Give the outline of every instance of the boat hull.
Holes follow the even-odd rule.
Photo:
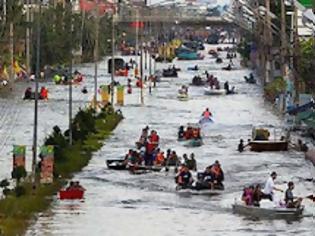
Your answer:
[[[288,149],[288,142],[286,141],[251,141],[249,144],[251,152],[252,151],[258,152],[269,151],[287,151]]]
[[[203,143],[202,139],[191,139],[187,140],[178,140],[182,142],[185,147],[198,147],[203,145]]]
[[[298,218],[302,217],[303,211],[304,211],[304,207],[298,208],[269,208],[263,208],[251,206],[248,206],[241,204],[236,203],[232,205],[233,211],[234,213],[248,216],[252,217],[261,218],[275,219],[276,218]]]
[[[222,89],[215,89],[205,88],[204,93],[205,95],[209,95],[213,96],[218,95],[226,95],[226,90]]]

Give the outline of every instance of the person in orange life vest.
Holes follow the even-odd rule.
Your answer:
[[[154,130],[152,130],[149,138],[149,142],[156,146],[157,147],[159,143],[159,136],[158,136],[156,131]]]
[[[206,109],[202,114],[203,117],[209,119],[211,119],[209,118],[213,115],[212,114],[209,110],[209,108],[206,108]]]
[[[193,138],[193,128],[191,127],[187,127],[187,129],[185,133],[185,139],[188,139],[186,140]]]
[[[155,158],[155,162],[154,164],[159,166],[163,166],[165,162],[164,152],[159,151],[161,152],[157,153],[156,160]]]
[[[193,130],[193,137],[194,139],[198,139],[200,137],[200,133],[199,128],[195,128],[191,130]]]
[[[46,87],[41,87],[40,94],[40,99],[48,99],[48,89],[44,88]]]
[[[216,160],[214,164],[211,166],[210,170],[212,177],[212,178],[214,181],[214,183],[222,183],[220,182],[224,181],[224,174],[221,168],[221,166],[218,160]]]

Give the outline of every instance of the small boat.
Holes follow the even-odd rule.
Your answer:
[[[202,125],[209,124],[214,122],[212,118],[208,117],[210,118],[201,117],[199,121],[199,124]]]
[[[299,208],[287,208],[283,207],[265,208],[252,206],[248,206],[244,204],[240,203],[235,203],[233,205],[232,204],[233,212],[239,214],[254,217],[260,218],[275,219],[279,219],[285,218],[283,219],[290,218],[301,218],[304,210],[304,206],[303,206]]]
[[[199,69],[199,67],[198,66],[194,66],[192,67],[188,67],[187,70],[190,71],[198,71]]]
[[[207,95],[226,95],[226,90],[224,89],[212,89],[209,87],[205,87],[204,90],[204,94]]]
[[[171,69],[167,69],[165,70],[164,68],[162,75],[164,77],[178,77],[178,74],[176,70]]]
[[[86,191],[79,189],[72,189],[70,190],[60,190],[59,193],[59,199],[62,200],[70,200],[83,199],[84,195],[84,192]]]
[[[202,78],[199,76],[194,76],[192,80],[192,81],[191,85],[196,86],[204,86],[206,83],[206,81]]]
[[[192,139],[184,140],[178,140],[183,143],[183,146],[190,147],[198,147],[203,145],[203,143],[202,138],[194,139],[193,137]]]
[[[232,67],[228,65],[229,66],[223,67],[222,66],[222,70],[231,71],[232,69]]]
[[[282,140],[277,140],[276,138],[270,139],[270,133],[268,129],[262,128],[256,128],[254,127],[252,131],[252,140],[247,144],[250,146],[250,150],[253,151],[257,152],[268,151],[287,151],[288,149],[288,141],[283,138],[280,139]]]
[[[284,141],[278,140],[280,141],[264,140],[253,140],[255,141],[250,141],[248,145],[250,146],[250,150],[253,151],[257,152],[270,151],[287,151],[288,149],[288,141],[282,140]]]
[[[255,78],[249,78],[251,77],[244,76],[244,78],[246,82],[247,83],[252,84],[256,84],[256,82],[257,82]]]
[[[110,160],[106,160],[107,167],[110,169],[117,170],[126,170],[127,168],[127,166],[124,159],[112,159]]]
[[[221,58],[217,58],[215,62],[218,64],[224,63],[223,62],[223,60]]]
[[[195,186],[189,186],[184,188],[178,185],[176,187],[176,192],[181,195],[205,195],[210,196],[217,195],[221,194],[224,190],[224,185],[222,184],[219,186],[215,186],[214,189],[211,189],[207,187],[199,187],[203,185],[198,185],[199,181],[197,181]]]
[[[189,97],[187,93],[178,93],[177,98],[181,101],[188,101],[189,99]]]

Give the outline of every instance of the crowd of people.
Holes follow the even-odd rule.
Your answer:
[[[185,140],[196,139],[200,139],[201,137],[201,131],[200,127],[195,127],[188,125],[186,129],[185,128],[184,126],[180,126],[178,132],[178,140]]]

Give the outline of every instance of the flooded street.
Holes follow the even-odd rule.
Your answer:
[[[264,103],[260,86],[244,83],[243,75],[249,75],[249,70],[239,68],[233,71],[221,71],[222,65],[218,65],[207,55],[204,61],[176,61],[175,64],[182,69],[178,78],[163,78],[152,91],[151,95],[145,90],[144,106],[140,106],[140,91],[134,87],[132,95],[125,94],[125,107],[120,107],[125,117],[99,152],[95,153],[89,165],[74,177],[87,189],[84,201],[60,201],[56,199],[49,210],[39,215],[38,219],[28,230],[27,235],[73,235],[146,236],[197,235],[201,236],[222,235],[315,235],[315,205],[309,201],[305,201],[305,217],[298,221],[288,222],[281,220],[265,220],[253,221],[242,216],[233,214],[231,206],[235,198],[239,199],[244,185],[255,183],[264,183],[271,171],[277,171],[278,177],[275,183],[285,190],[287,181],[294,181],[296,185],[295,194],[299,196],[306,196],[314,192],[314,183],[303,180],[314,176],[311,164],[305,161],[303,154],[292,151],[276,153],[258,153],[250,152],[238,153],[237,148],[240,138],[250,139],[253,126],[283,127],[283,121],[273,113],[270,104]],[[220,196],[199,196],[183,197],[175,193],[174,173],[150,173],[143,175],[132,175],[128,172],[109,170],[106,166],[106,159],[122,157],[130,148],[134,148],[142,129],[146,125],[157,131],[160,137],[160,147],[165,151],[170,148],[180,155],[194,153],[196,157],[198,169],[202,170],[216,160],[221,162],[225,175],[225,190]],[[181,85],[190,83],[195,72],[188,72],[186,67],[199,64],[203,72],[208,69],[209,74],[214,74],[222,82],[229,81],[231,87],[235,86],[238,94],[226,96],[205,96],[203,87],[189,87],[190,100],[185,102],[177,100],[177,91]],[[46,104],[41,104],[40,111],[52,116],[46,120],[40,116],[40,133],[43,137],[49,133],[54,123],[59,123],[63,129],[67,126],[67,112],[66,105],[59,106],[58,103],[66,103],[67,87],[62,88],[50,85],[52,99]],[[179,126],[190,122],[197,123],[205,107],[209,107],[213,114],[215,122],[203,130],[204,145],[196,148],[187,148],[177,141],[177,131]],[[91,95],[81,95],[79,88],[75,91],[74,99],[76,109],[90,100],[93,86],[93,65],[89,64],[79,70],[88,75],[86,85]],[[29,133],[24,133],[19,140],[31,139],[32,116],[25,116],[24,124],[29,125]],[[104,69],[105,61],[102,65],[100,83],[110,80]],[[167,64],[157,64],[158,69],[166,68]],[[26,105],[31,113],[33,102]],[[18,118],[24,114],[11,111]],[[127,83],[126,79],[120,78],[123,84]],[[278,198],[282,197],[283,193],[277,193]]]

